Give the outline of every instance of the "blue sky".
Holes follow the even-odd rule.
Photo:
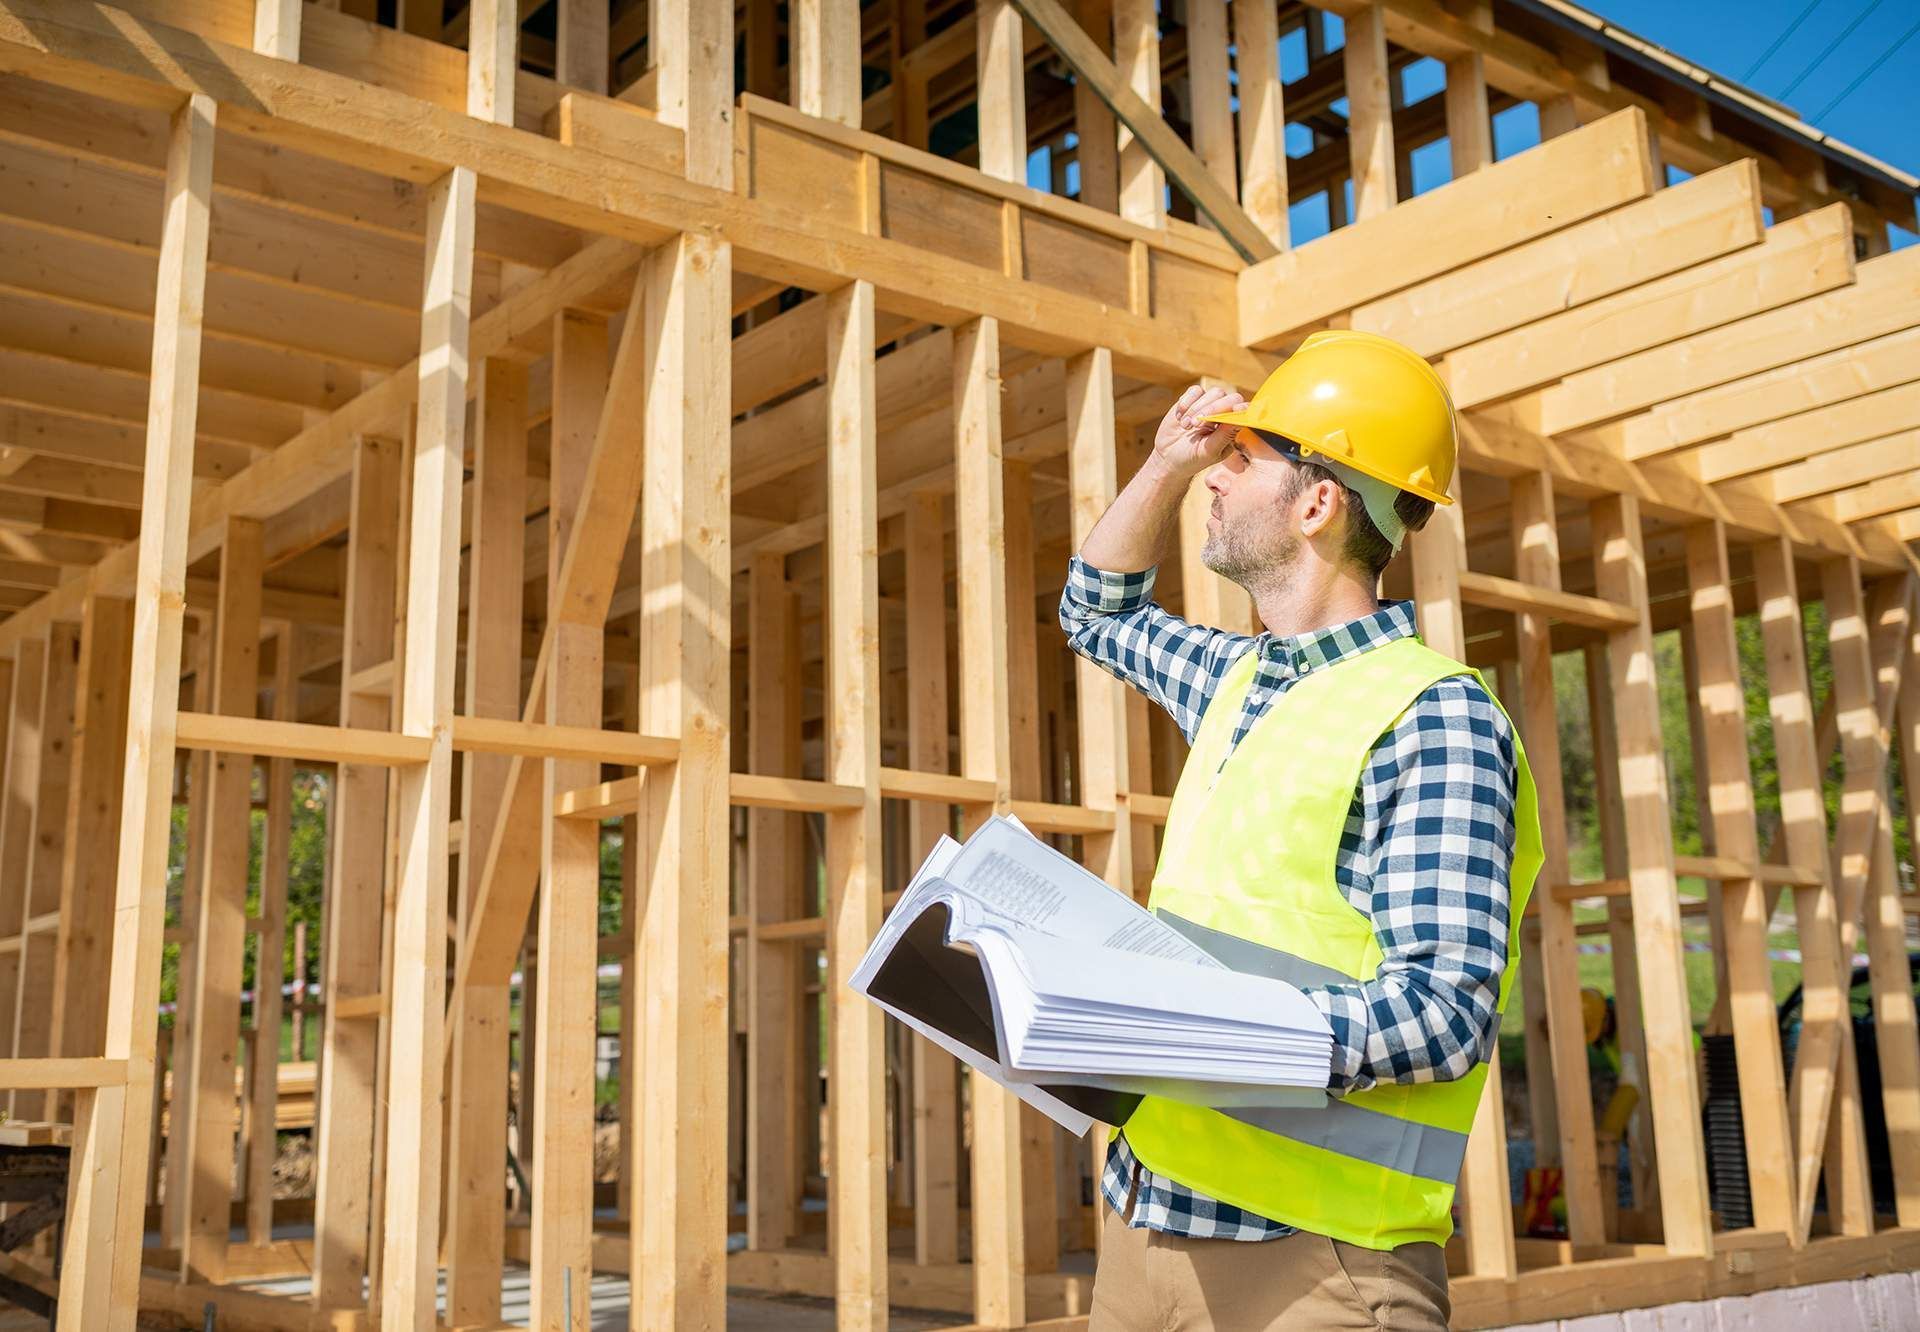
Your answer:
[[[1810,124],[1909,174],[1920,175],[1920,30],[1920,0],[1615,0],[1584,0],[1588,7],[1612,22],[1722,76],[1789,105]],[[1522,102],[1494,117],[1495,158],[1507,157],[1539,142],[1537,107]],[[1443,138],[1412,153],[1413,189],[1418,194],[1450,178],[1449,147]],[[1292,205],[1289,226],[1294,244],[1310,241],[1330,229],[1329,202],[1324,193]],[[1410,103],[1444,90],[1444,69],[1437,61],[1423,58],[1402,71],[1404,100]],[[1306,42],[1297,28],[1281,40],[1282,78],[1290,82],[1306,73]],[[1312,135],[1303,125],[1288,125],[1288,155],[1298,157],[1312,150]],[[1043,148],[1029,161],[1029,184],[1049,188],[1049,154]],[[1328,49],[1337,49],[1343,36],[1338,16],[1327,15]],[[1920,239],[1895,227],[1890,234],[1896,249]],[[1068,194],[1077,191],[1077,168],[1070,164],[1065,175]],[[1669,166],[1670,182],[1685,176]],[[1344,113],[1344,98],[1333,105]]]
[[[1791,36],[1749,76],[1748,70],[1809,6],[1802,0],[1587,0],[1588,7],[1624,28],[1735,81],[1784,102],[1818,128],[1913,175],[1920,175],[1920,35],[1912,36],[1831,112],[1821,112],[1861,74],[1920,22],[1920,2],[1902,0],[1818,0]],[[1813,62],[1858,19],[1858,24],[1817,66]],[[1786,89],[1813,65],[1790,94]]]

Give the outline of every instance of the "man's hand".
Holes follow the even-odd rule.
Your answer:
[[[1203,418],[1209,415],[1243,409],[1248,403],[1236,390],[1194,385],[1184,391],[1158,427],[1153,444],[1153,455],[1162,467],[1174,475],[1190,477],[1219,460],[1231,442],[1235,427],[1209,424]]]

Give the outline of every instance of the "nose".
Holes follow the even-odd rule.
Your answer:
[[[1213,464],[1207,471],[1203,478],[1204,485],[1217,496],[1224,497],[1229,481],[1229,471],[1224,462]]]

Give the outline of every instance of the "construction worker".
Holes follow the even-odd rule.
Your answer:
[[[1312,334],[1248,402],[1228,389],[1189,387],[1159,425],[1150,455],[1072,558],[1060,614],[1072,647],[1168,709],[1192,745],[1169,815],[1150,905],[1230,965],[1297,983],[1327,1017],[1334,1039],[1324,1108],[1215,1110],[1148,1096],[1109,1142],[1101,1187],[1107,1206],[1089,1332],[1335,1328],[1444,1329],[1450,1310],[1442,1247],[1451,1232],[1452,1198],[1518,954],[1521,912],[1542,858],[1534,788],[1515,729],[1475,672],[1421,644],[1411,603],[1378,601],[1379,576],[1396,551],[1447,497],[1456,459],[1454,412],[1442,381],[1419,355],[1381,336],[1342,331]],[[1154,575],[1190,484],[1202,471],[1213,498],[1200,560],[1250,593],[1263,631],[1251,636],[1185,622],[1153,603]]]

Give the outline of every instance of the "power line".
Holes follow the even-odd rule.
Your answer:
[[[1775,40],[1750,66],[1742,77],[1743,82],[1751,81],[1755,73],[1772,57],[1819,5],[1820,0],[1811,0]]]
[[[1898,41],[1886,49],[1839,94],[1812,118],[1817,121],[1823,119],[1843,102],[1909,41],[1920,33],[1920,22],[1916,22]]]
[[[1866,19],[1880,7],[1884,0],[1873,0],[1866,9],[1860,14],[1836,37],[1784,88],[1780,95],[1782,100],[1792,95],[1796,88],[1846,40]]]

